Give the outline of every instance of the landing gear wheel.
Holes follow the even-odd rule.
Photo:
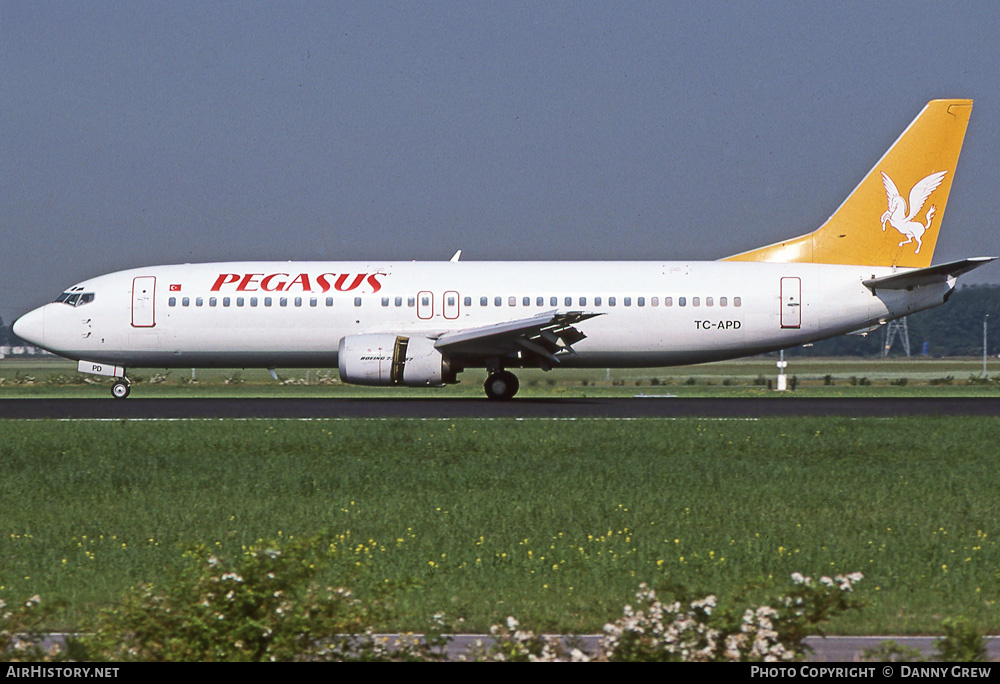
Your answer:
[[[519,388],[519,383],[517,377],[512,373],[508,371],[499,371],[488,376],[484,386],[485,391],[488,399],[502,401],[513,399]]]
[[[128,397],[130,393],[130,383],[124,380],[117,380],[112,387],[112,396],[117,399],[124,399]]]

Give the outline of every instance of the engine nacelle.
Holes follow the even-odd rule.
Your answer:
[[[456,382],[456,370],[452,369],[450,362],[434,345],[434,340],[418,336],[411,337],[387,333],[349,335],[340,340],[338,365],[341,380],[350,384],[387,386],[391,385],[420,386],[439,386]]]

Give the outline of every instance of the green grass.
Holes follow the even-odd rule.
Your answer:
[[[435,611],[465,617],[468,630],[480,630],[511,613],[536,629],[593,632],[618,615],[640,582],[675,582],[732,597],[749,583],[785,582],[789,574],[866,573],[860,589],[871,606],[834,626],[841,633],[908,633],[937,631],[942,617],[963,614],[993,631],[1000,630],[996,604],[1000,590],[1000,472],[993,447],[1000,436],[1000,420],[987,418],[818,419],[746,421],[704,420],[567,421],[433,420],[95,422],[7,421],[0,424],[0,503],[0,599],[36,594],[66,603],[62,626],[74,627],[132,583],[163,580],[186,546],[202,541],[232,554],[262,538],[325,532],[361,594],[393,587],[395,615],[376,628],[420,628]]]
[[[601,397],[631,397],[637,394],[668,394],[685,397],[745,397],[778,396],[821,397],[1000,396],[1000,385],[993,379],[981,380],[982,360],[966,358],[932,359],[791,359],[786,373],[797,380],[796,391],[780,394],[767,389],[767,382],[775,378],[776,371],[774,358],[758,358],[682,367],[649,369],[558,369],[547,373],[533,369],[516,370],[521,382],[520,398]],[[277,383],[263,369],[198,369],[193,383],[191,369],[139,369],[129,373],[134,382],[133,398],[235,397],[440,398],[482,398],[485,372],[476,368],[461,373],[459,384],[441,388],[358,387],[340,383],[336,369],[280,369]],[[77,373],[75,364],[54,357],[34,359],[7,359],[0,361],[0,398],[104,398],[109,396],[111,379]]]

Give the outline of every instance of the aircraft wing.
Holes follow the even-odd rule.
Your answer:
[[[916,287],[942,283],[995,260],[998,257],[975,257],[936,266],[921,268],[887,276],[873,278],[863,281],[864,285],[873,291],[877,289],[900,290],[908,290]]]
[[[568,353],[575,353],[571,346],[587,336],[573,325],[602,314],[577,311],[563,312],[554,310],[526,318],[474,328],[443,333],[436,341],[435,348],[453,357],[485,357],[493,356],[523,359],[527,357],[535,360],[539,366],[546,370],[559,363],[559,356]]]

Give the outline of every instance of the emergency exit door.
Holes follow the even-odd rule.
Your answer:
[[[442,309],[444,318],[451,320],[458,319],[460,310],[459,297],[459,293],[455,291],[447,291],[442,296]]]
[[[428,320],[434,317],[434,294],[428,291],[420,291],[417,296],[417,317],[422,320]]]

